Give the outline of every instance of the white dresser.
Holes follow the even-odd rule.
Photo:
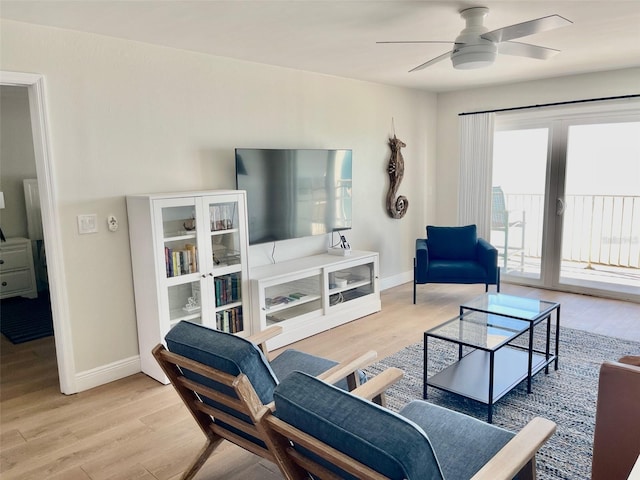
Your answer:
[[[33,260],[31,241],[26,238],[17,237],[13,238],[8,238],[6,242],[0,242],[0,299],[8,298],[18,296],[22,296],[30,298],[37,298],[37,288]]]

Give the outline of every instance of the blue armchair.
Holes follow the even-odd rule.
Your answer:
[[[489,285],[496,285],[498,293],[500,289],[500,271],[498,265],[498,254],[497,249],[483,239],[477,237],[476,224],[457,227],[426,226],[427,239],[416,239],[416,255],[414,259],[414,270],[413,303],[416,304],[416,285],[428,283],[450,283],[467,284],[484,283],[486,292]]]

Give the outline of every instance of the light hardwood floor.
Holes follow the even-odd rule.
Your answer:
[[[163,386],[141,373],[76,395],[66,396],[59,393],[54,346],[52,337],[14,346],[2,336],[1,351],[0,429],[0,477],[4,480],[48,479],[53,480],[150,480],[159,479],[176,480],[204,442],[204,437],[182,405],[171,386]],[[417,305],[412,304],[411,283],[383,291],[381,312],[296,343],[289,347],[340,360],[357,351],[376,350],[380,359],[421,340],[423,331],[457,315],[459,303],[483,293],[483,286],[425,285],[419,288]],[[561,303],[561,322],[564,326],[640,341],[640,304],[535,289],[503,284],[503,293],[553,300]],[[197,475],[195,479],[266,480],[282,478],[275,466],[227,443],[220,448]]]

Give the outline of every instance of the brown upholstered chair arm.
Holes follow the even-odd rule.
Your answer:
[[[602,364],[600,371],[595,424],[592,469],[592,480],[622,480],[627,478],[633,467],[640,452],[640,365],[640,357],[634,357],[629,356],[621,359],[624,363],[607,361]]]
[[[556,423],[540,417],[535,417],[508,443],[480,470],[473,476],[471,480],[489,480],[512,479],[520,472],[519,479],[524,478],[535,479],[535,455],[540,448],[551,436],[556,430]]]

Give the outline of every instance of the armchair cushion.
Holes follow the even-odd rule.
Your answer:
[[[281,381],[294,371],[301,371],[316,377],[338,364],[335,361],[313,355],[293,349],[288,349],[283,352],[271,362],[271,367],[275,373],[277,380]],[[348,384],[346,379],[343,379],[334,385],[344,390],[348,390]],[[365,373],[361,370],[357,371],[361,385],[367,381]]]
[[[277,417],[376,470],[387,477],[401,479],[443,479],[429,440],[421,428],[401,416],[368,401],[347,393],[300,372],[294,372],[276,388],[274,395]],[[343,478],[354,478],[324,462],[320,459],[315,459]]]
[[[427,235],[427,243],[429,254],[432,259],[455,260],[476,260],[477,230],[476,225],[472,225],[452,227],[432,226],[430,225],[426,227]]]
[[[284,351],[270,363],[259,348],[248,340],[232,334],[208,328],[204,326],[188,322],[181,322],[172,328],[165,338],[169,350],[173,352],[217,369],[234,376],[243,373],[248,377],[263,404],[273,402],[273,391],[278,382],[295,370],[304,372],[316,376],[335,366],[338,362],[291,349]],[[184,376],[195,376],[198,380],[215,388],[221,388],[221,385],[213,385],[213,381],[204,379],[191,372]],[[340,388],[348,390],[348,384],[345,378],[335,384]],[[361,384],[366,382],[366,374],[361,370],[357,371]]]
[[[516,435],[511,432],[448,409],[424,401],[416,400],[406,405],[399,413],[421,427],[428,435],[442,470],[445,479],[465,479],[470,478],[477,472],[505,445]],[[460,448],[465,445],[475,447],[465,449],[464,461],[461,461]]]
[[[456,412],[421,401],[413,401],[403,408],[398,414],[338,389],[310,376],[297,372],[291,375],[276,388],[274,395],[277,416],[286,422],[392,479],[455,479],[470,478],[514,437],[512,433]],[[317,461],[344,478],[352,478],[335,467],[316,457]]]
[[[273,391],[278,381],[275,374],[261,350],[251,342],[235,335],[211,329],[204,326],[189,322],[180,322],[168,332],[165,338],[168,350],[234,376],[244,373],[250,381],[263,404],[273,402]],[[199,381],[216,389],[221,388],[219,384],[213,386],[213,381],[197,376]],[[192,373],[188,375],[197,375]]]

